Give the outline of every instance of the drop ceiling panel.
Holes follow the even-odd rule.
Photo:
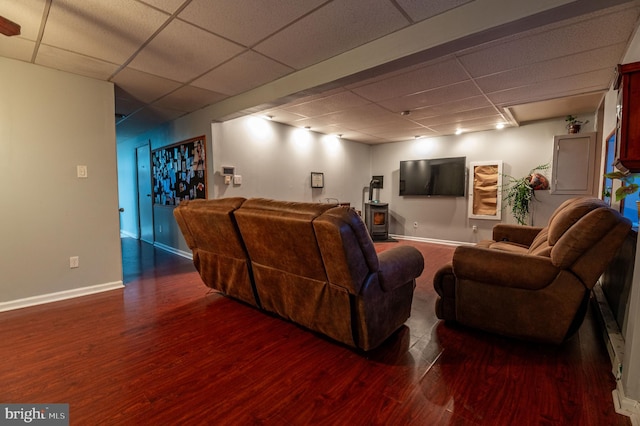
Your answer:
[[[485,117],[481,119],[470,120],[466,120],[459,123],[450,123],[439,125],[430,126],[431,129],[442,135],[453,134],[459,129],[466,131],[474,131],[495,130],[495,126],[499,123],[504,123],[503,117],[497,114],[490,117]]]
[[[495,117],[498,111],[493,107],[487,107],[483,108],[475,109],[461,112],[430,117],[422,119],[413,119],[418,123],[424,126],[430,127],[450,123],[459,123],[480,118],[491,118]]]
[[[211,0],[194,0],[179,14],[179,18],[195,24],[212,32],[239,43],[245,46],[251,46],[264,39],[322,4],[326,0],[307,0],[303,1],[295,0],[217,0],[213,8]]]
[[[124,69],[113,78],[113,82],[132,97],[146,103],[150,103],[175,90],[182,85],[181,83],[136,70],[128,67]]]
[[[72,52],[45,45],[41,45],[36,58],[35,63],[44,66],[102,80],[107,80],[119,67],[115,64],[103,61]]]
[[[497,105],[507,106],[569,96],[598,91],[607,90],[613,77],[613,70],[601,70],[564,78],[538,83],[517,88],[504,90],[488,94],[489,99]]]
[[[409,24],[405,18],[390,1],[351,0],[349,1],[334,1],[325,5],[313,14],[303,18],[256,46],[255,50],[297,69],[303,68],[339,54],[358,46],[404,27]]]
[[[272,60],[262,55],[252,51],[247,51],[214,69],[192,83],[192,85],[228,95],[234,95],[272,81],[293,71],[293,69]]]
[[[398,113],[405,110],[412,110],[416,108],[423,108],[426,106],[430,106],[447,103],[453,101],[469,98],[482,94],[472,81],[466,81],[460,83],[421,92],[411,95],[379,102],[379,104],[390,111]]]
[[[352,91],[368,99],[376,102],[407,95],[457,83],[463,81],[468,80],[468,76],[464,70],[455,59],[451,58],[445,61],[440,61],[423,67],[401,75],[394,75],[389,78],[379,80],[373,83],[355,88]]]
[[[595,109],[593,105],[598,106],[604,98],[606,91],[602,91],[588,94],[536,102],[514,106],[509,108],[513,116],[519,123],[523,123],[546,119],[550,117],[560,117],[569,113],[573,115],[586,114],[592,114]]]
[[[436,105],[415,109],[411,111],[410,119],[419,120],[423,118],[446,115],[449,114],[455,114],[460,112],[488,107],[492,107],[492,104],[488,101],[486,97],[481,95]]]
[[[172,14],[184,3],[184,0],[144,0],[145,2],[167,13]]]
[[[187,82],[203,74],[207,71],[238,54],[244,49],[240,46],[210,33],[178,20],[174,20],[139,53],[130,64],[130,67],[153,74],[158,74],[170,79],[182,82]]]
[[[169,108],[178,110],[188,112],[200,109],[205,106],[221,100],[227,97],[226,95],[196,87],[190,86],[184,86],[153,103],[153,106],[165,108]]]
[[[602,70],[604,64],[617,63],[624,51],[626,44],[619,44],[592,50],[537,63],[531,65],[494,74],[476,79],[476,83],[484,92],[492,92],[509,88],[514,88],[573,75],[586,72]]]
[[[81,53],[88,56],[114,63],[120,63],[128,59],[156,30],[169,16],[137,1],[117,0],[104,1],[100,0],[84,0],[80,2],[69,0],[57,0],[52,3],[42,41],[45,44]]]
[[[360,107],[356,107],[333,113],[314,117],[313,120],[317,120],[324,125],[338,125],[343,123],[345,127],[356,130],[381,124],[387,122],[403,122],[399,115],[391,115],[385,110],[379,106],[374,104],[368,104]]]
[[[405,0],[397,0],[398,5],[411,17],[414,22],[420,21],[437,15],[460,6],[474,0],[433,0],[427,1]]]
[[[8,40],[22,38],[33,41],[37,39],[46,2],[46,0],[16,1],[15,0],[0,0],[0,15],[20,25],[21,27],[21,35],[12,38],[4,37],[0,37],[0,49],[2,46],[4,38]]]
[[[566,23],[550,25],[543,30],[537,30],[530,35],[503,42],[492,43],[486,47],[481,47],[460,56],[460,61],[473,77],[478,77],[568,55],[627,42],[630,30],[636,26],[637,13],[620,12],[614,13],[605,13],[597,19],[575,18],[573,24]]]
[[[308,70],[295,74],[299,68],[322,61],[387,35],[395,43],[417,41],[401,37],[399,30],[436,15],[439,22],[468,8],[469,0],[433,1],[397,0],[216,0],[29,0],[22,1],[0,0],[0,13],[22,25],[22,36],[0,38],[0,55],[31,63],[39,32],[44,35],[33,63],[115,83],[117,112],[131,115],[117,124],[118,138],[153,126],[229,96],[240,96],[222,101],[220,108],[228,118],[267,110],[277,121],[298,125],[306,123],[333,133],[354,134],[344,137],[368,143],[405,139],[427,124],[435,127],[439,133],[454,130],[452,124],[467,123],[477,129],[491,128],[503,107],[508,107],[513,115],[542,119],[574,113],[584,107],[593,113],[613,77],[613,72],[637,26],[640,3],[612,1],[579,0],[576,17],[558,22],[551,12],[526,18],[531,30],[523,31],[513,24],[494,29],[505,37],[487,42],[486,33],[471,36],[434,49],[447,56],[437,56],[425,37],[425,50],[404,58],[370,69],[361,69],[359,74],[346,76],[343,81],[323,81]],[[296,93],[279,92],[271,98],[264,96],[267,91],[250,91],[281,77],[300,87]],[[562,97],[595,93],[596,98],[554,107],[547,102]],[[584,1],[587,8],[603,10],[581,15],[580,3]],[[491,20],[484,16],[472,16],[473,24]],[[473,0],[475,4],[496,5],[495,0]],[[399,116],[402,110],[411,110],[410,117]],[[47,3],[52,7],[48,16],[43,16]],[[418,57],[429,58],[428,62],[415,63]],[[241,111],[225,111],[246,104]],[[463,45],[466,49],[455,52],[453,47]],[[517,107],[524,104],[537,112]],[[450,22],[451,26],[462,25],[458,20]],[[207,112],[216,115],[217,105]]]
[[[290,107],[286,108],[286,111],[308,117],[315,117],[331,113],[339,112],[351,108],[365,105],[370,103],[369,101],[348,91],[343,91],[329,96],[316,98],[308,102],[299,103]]]

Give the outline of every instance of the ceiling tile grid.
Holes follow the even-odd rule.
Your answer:
[[[397,0],[398,5],[412,18],[414,22],[421,21],[440,14],[470,2],[474,0],[432,0],[428,1],[412,0]]]
[[[127,67],[118,73],[112,80],[116,84],[131,96],[145,103],[150,103],[175,90],[181,86],[181,83],[137,70],[130,67]]]
[[[515,88],[564,77],[586,72],[602,70],[604,65],[604,69],[612,69],[607,64],[617,63],[624,51],[626,44],[621,43],[608,46],[531,64],[527,66],[493,74],[475,79],[478,87],[486,93],[494,92],[508,88]],[[605,86],[609,84],[609,79],[601,82]]]
[[[215,68],[191,83],[192,85],[230,95],[234,95],[259,86],[269,82],[290,73],[293,69],[272,60],[260,54],[250,50],[248,50]]]
[[[492,102],[503,107],[561,97],[565,97],[597,91],[603,91],[607,88],[598,82],[609,81],[613,78],[614,69],[590,72],[533,84],[526,86],[494,92],[487,95]]]
[[[192,25],[175,19],[167,27],[148,43],[130,63],[130,67],[153,74],[160,74],[167,78],[185,83],[203,74],[215,66],[228,60],[242,52],[244,48],[239,45],[228,41],[220,37],[200,29]]]
[[[393,75],[388,78],[365,85],[354,87],[351,90],[359,95],[372,101],[381,101],[426,91],[427,90],[450,85],[456,83],[468,80],[468,75],[465,71],[454,58],[450,58],[444,61],[439,61],[400,75]]]
[[[540,29],[503,41],[499,41],[471,49],[458,55],[459,60],[472,77],[476,78],[499,72],[530,65],[539,62],[549,60],[616,44],[628,42],[629,33],[634,27],[637,21],[637,8],[611,13],[589,15],[588,19],[584,17],[575,18],[563,23],[548,25]],[[634,13],[629,12],[635,9]]]
[[[295,69],[302,69],[383,36],[409,25],[408,21],[390,1],[351,0],[336,0],[326,4],[311,15],[306,16],[264,41],[255,46],[255,50]]]
[[[303,1],[295,0],[217,0],[213,6],[211,0],[194,0],[179,14],[179,18],[240,44],[250,47],[270,36],[327,2],[327,0],[307,0]]]
[[[260,97],[238,110],[220,116],[266,113],[285,124],[320,126],[328,132],[340,131],[368,144],[407,138],[417,129],[431,135],[447,134],[459,126],[482,131],[494,125],[506,107],[520,120],[579,109],[596,108],[638,25],[640,5],[637,1],[615,0],[574,0],[575,16],[563,20],[555,17],[554,10],[524,18],[522,31],[516,23],[506,21],[463,39],[432,46],[426,36],[413,55],[395,59],[389,51],[369,52],[382,58],[379,66],[360,70],[334,81],[324,81],[309,71],[331,58],[331,66],[353,70],[342,53],[382,40],[393,40],[388,49],[418,42],[411,28],[432,28],[423,24],[433,18],[434,26],[477,6],[496,7],[501,0],[260,0],[7,0],[0,0],[0,15],[19,23],[23,30],[17,37],[0,36],[0,55],[101,80],[113,81],[116,86],[116,111],[127,116],[116,121],[119,140],[208,105],[216,106],[237,98],[254,100],[253,95],[275,80],[294,81],[296,93],[284,93],[269,99]],[[566,1],[545,0],[565,17]],[[490,16],[475,15],[473,23],[493,22]],[[451,21],[451,34],[455,34],[459,20]],[[514,1],[504,0],[507,13]],[[411,110],[410,116],[400,116],[401,111]]]
[[[154,107],[169,108],[185,112],[185,113],[194,111],[221,100],[227,97],[226,95],[192,86],[183,86],[178,89],[161,98],[152,104]]]
[[[139,48],[170,16],[142,3],[128,0],[111,0],[107,2],[100,0],[57,0],[52,2],[42,39],[42,43],[48,45],[75,52],[114,63],[121,63],[129,59]]]
[[[404,96],[379,102],[379,104],[388,110],[394,112],[399,113],[406,110],[412,110],[418,108],[422,108],[439,104],[443,104],[454,101],[474,97],[482,94],[475,84],[470,80],[466,80],[455,84],[415,93],[407,96]]]
[[[101,80],[106,80],[118,70],[118,65],[95,58],[46,45],[40,45],[35,62],[36,64],[76,74]]]

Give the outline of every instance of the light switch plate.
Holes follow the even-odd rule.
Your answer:
[[[233,179],[233,183],[236,185],[241,185],[242,183],[242,175],[234,175]]]

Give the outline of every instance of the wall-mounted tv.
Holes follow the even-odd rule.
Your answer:
[[[401,161],[399,172],[399,196],[441,196],[464,197],[466,184],[466,157],[426,159]]]

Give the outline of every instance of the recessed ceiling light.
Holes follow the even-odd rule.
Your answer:
[[[463,133],[463,130],[459,128],[455,131],[456,136],[457,135],[459,135]]]
[[[411,111],[407,110],[403,111],[400,114],[403,116],[407,116],[411,114]]]
[[[496,129],[502,129],[506,126],[505,125],[504,123],[499,123],[497,124],[496,125]]]
[[[418,139],[420,139],[424,136],[418,135],[417,135],[413,138]]]

